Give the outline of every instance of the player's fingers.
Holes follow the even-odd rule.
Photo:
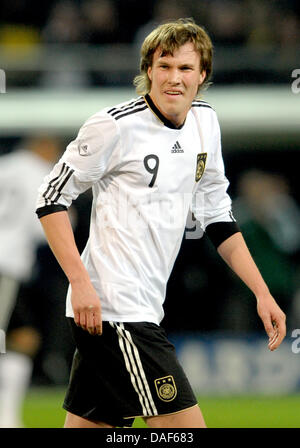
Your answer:
[[[91,335],[102,334],[102,322],[101,315],[100,306],[96,305],[91,305],[86,309],[85,316],[85,328]]]
[[[90,307],[86,313],[86,330],[92,335],[96,334],[95,333],[94,316],[94,314],[93,307]]]
[[[261,316],[261,318],[263,322],[265,330],[269,338],[269,342],[276,336],[276,332],[271,320],[270,316],[269,315],[267,316]]]
[[[282,337],[279,333],[269,344],[269,349],[272,351],[276,349],[281,343],[283,339],[283,335]]]
[[[77,326],[80,326],[80,314],[78,312],[74,312],[74,321]]]
[[[79,314],[79,325],[82,329],[86,330],[86,313],[84,311],[80,311]]]
[[[276,331],[276,333],[273,338],[270,339],[268,344],[268,348],[272,351],[276,348],[277,348],[278,345],[277,344],[279,340],[279,335]]]
[[[95,312],[94,317],[95,332],[97,335],[101,335],[103,330],[102,326],[102,322],[101,313],[100,309]]]
[[[275,332],[276,332],[275,337],[274,336],[270,342],[269,340],[269,349],[272,351],[276,349],[281,343],[285,337],[286,335],[286,331],[285,316],[281,316],[278,320],[274,321],[273,326],[274,324]]]

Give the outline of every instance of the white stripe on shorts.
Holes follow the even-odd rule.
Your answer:
[[[158,414],[145,374],[141,361],[138,350],[132,339],[130,332],[124,328],[124,324],[122,323],[110,322],[110,325],[117,330],[119,341],[119,345],[124,357],[126,368],[130,375],[132,384],[139,398],[142,408],[144,416],[149,416],[158,415]]]

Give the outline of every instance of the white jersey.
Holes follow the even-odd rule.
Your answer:
[[[180,247],[185,228],[188,213],[191,208],[204,230],[209,223],[231,221],[231,201],[227,193],[228,182],[225,176],[221,150],[219,126],[215,111],[204,101],[195,101],[187,115],[184,125],[176,129],[156,108],[150,97],[147,95],[111,108],[107,108],[92,116],[81,128],[76,139],[70,143],[61,159],[39,189],[38,208],[55,206],[68,208],[78,195],[92,186],[93,190],[93,199],[89,240],[82,255],[82,260],[88,271],[92,282],[101,300],[103,321],[148,321],[159,324],[164,315],[163,308],[167,282]],[[66,311],[67,316],[73,317],[69,288]]]
[[[50,164],[28,150],[18,150],[0,157],[0,249],[0,273],[14,278],[20,281],[29,279],[35,259],[35,254],[38,243],[45,240],[41,225],[35,218],[34,213],[37,191],[43,179],[51,168]]]

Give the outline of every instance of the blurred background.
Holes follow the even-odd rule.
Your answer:
[[[275,353],[268,353],[266,335],[256,312],[255,299],[222,261],[206,237],[198,238],[196,222],[190,225],[182,243],[182,248],[169,282],[165,306],[166,316],[162,324],[167,330],[197,394],[207,405],[210,426],[230,426],[252,424],[247,415],[244,421],[234,421],[234,413],[241,415],[241,411],[218,410],[222,399],[229,396],[232,404],[235,396],[297,397],[300,392],[300,332],[300,291],[300,197],[299,184],[300,116],[300,74],[300,4],[295,0],[142,0],[76,0],[70,1],[2,0],[0,6],[0,64],[2,84],[0,88],[0,249],[0,276],[12,277],[23,286],[17,296],[16,307],[9,310],[10,321],[1,324],[7,334],[6,349],[30,357],[23,389],[30,386],[26,396],[14,386],[16,403],[21,395],[24,399],[23,419],[27,426],[54,426],[51,411],[45,421],[40,421],[41,411],[37,390],[50,390],[45,403],[50,403],[58,390],[54,408],[59,420],[64,418],[57,410],[66,384],[73,352],[73,344],[64,317],[66,280],[39,232],[25,215],[29,211],[34,221],[34,175],[38,186],[46,169],[54,163],[88,117],[102,108],[135,97],[132,81],[139,68],[139,50],[144,37],[160,22],[181,17],[191,17],[208,32],[214,43],[214,61],[213,84],[202,96],[217,112],[222,130],[223,154],[235,214],[254,258],[275,298],[287,315],[287,338]],[[70,212],[78,246],[81,251],[87,239],[91,196],[89,191],[75,202]],[[289,402],[279,419],[280,401],[276,403],[277,416],[270,410],[257,415],[257,406],[245,406],[253,410],[253,425],[263,425],[265,415],[270,415],[268,426],[300,426],[300,418],[295,416]],[[17,233],[29,239],[26,254],[28,273],[22,272],[6,261],[19,259],[21,247],[16,245]],[[1,389],[6,380],[1,368],[6,356],[3,352],[0,356],[0,424],[1,420],[1,399],[6,416],[10,400]],[[0,301],[4,304],[8,293],[0,282]],[[25,185],[33,187],[26,200]],[[9,237],[15,243],[3,250]],[[25,161],[25,153],[36,159]],[[10,372],[18,362],[11,360]],[[213,405],[208,400],[217,397]]]

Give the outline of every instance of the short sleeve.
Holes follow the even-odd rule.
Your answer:
[[[64,153],[49,175],[46,176],[38,191],[37,208],[41,208],[47,206],[69,207],[74,200],[81,194],[106,175],[112,169],[118,161],[119,132],[115,120],[103,111],[91,117],[80,129],[76,138],[67,147]]]

